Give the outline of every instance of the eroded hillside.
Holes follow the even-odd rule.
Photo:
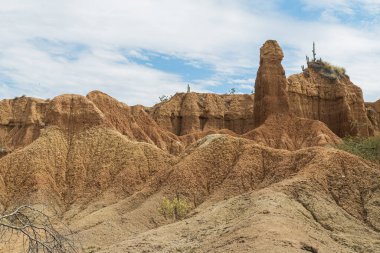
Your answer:
[[[87,96],[63,95],[47,100],[24,97],[0,101],[0,135],[2,143],[2,156],[0,160],[0,209],[6,211],[22,204],[45,207],[47,213],[54,215],[73,230],[81,252],[380,252],[380,165],[334,148],[344,135],[369,136],[379,130],[379,102],[364,104],[360,88],[350,82],[348,76],[331,81],[310,67],[308,72],[286,78],[281,62],[284,56],[282,50],[276,41],[267,41],[261,49],[260,66],[257,75],[255,95],[225,95],[190,93],[178,93],[169,100],[148,108],[141,106],[129,106],[99,91],[90,92]],[[163,197],[170,198],[179,197],[188,203],[189,211],[182,221],[163,217],[159,209]],[[19,252],[20,242],[16,238],[14,243],[0,244],[0,252]]]

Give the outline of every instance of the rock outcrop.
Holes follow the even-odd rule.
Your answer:
[[[150,114],[159,126],[179,136],[205,131],[225,129],[228,129],[238,134],[241,134],[253,129],[253,105],[254,95],[227,95],[205,94],[190,92],[188,93],[176,93],[169,101],[160,103],[156,105],[151,109]]]
[[[174,134],[164,129],[161,129],[146,111],[144,107],[140,106],[130,107],[120,102],[101,92],[95,91],[88,94],[87,97],[73,94],[60,95],[50,100],[45,100],[26,97],[22,97],[13,99],[8,99],[0,101],[0,157],[18,148],[24,147],[30,144],[40,136],[42,130],[48,127],[56,126],[63,130],[66,135],[70,136],[75,132],[87,129],[96,126],[102,126],[116,130],[126,136],[131,140],[145,142],[153,144],[162,149],[174,154],[180,153],[184,148],[178,137]]]
[[[131,107],[99,91],[92,91],[86,97],[95,104],[104,115],[106,119],[106,121],[118,131],[129,138],[129,139],[153,144],[162,149],[174,154],[180,153],[183,149],[183,147],[178,137],[174,134],[160,127],[145,110],[146,108],[139,106],[133,106]]]
[[[254,112],[254,123],[256,128],[243,135],[243,137],[251,139],[261,144],[274,148],[293,150],[313,146],[335,145],[341,141],[326,125],[319,121],[302,116],[298,117],[290,112],[290,105],[293,101],[288,98],[287,87],[287,80],[281,62],[284,56],[280,47],[276,41],[268,40],[262,47],[260,51],[260,66],[256,78]]]
[[[341,143],[341,139],[332,132],[324,123],[319,121],[286,115],[277,114],[273,114],[268,116],[267,120],[259,127],[243,135],[243,137],[253,140],[257,143],[270,147],[278,149],[295,150],[316,146],[332,146]]]
[[[260,48],[260,66],[258,70],[255,85],[254,117],[254,126],[257,127],[261,125],[268,117],[270,115],[274,113],[285,114],[289,113],[289,103],[286,91],[287,86],[287,82],[284,69],[281,64],[284,55],[281,48],[275,40],[269,40]]]
[[[85,97],[80,95],[70,94],[64,94],[56,97],[49,101],[44,119],[45,126],[56,126],[67,131],[68,134],[70,135],[75,132],[92,127],[99,126],[103,126],[110,127],[104,115],[97,107],[94,103]]]
[[[373,103],[366,103],[367,115],[372,125],[372,126],[375,130],[376,131],[380,131],[380,100],[377,101]]]
[[[13,99],[5,99],[0,101],[0,147],[4,153],[6,153],[17,148],[27,146],[37,138],[40,136],[40,130],[45,126],[44,119],[48,102],[41,99],[32,98],[23,96]]]
[[[322,121],[336,134],[341,137],[348,136],[370,136],[374,134],[374,130],[367,116],[365,104],[363,99],[362,90],[351,82],[348,76],[344,74],[338,78],[330,78],[311,65],[303,73],[290,76],[288,79],[288,85],[287,89],[290,103],[290,111],[300,117]]]

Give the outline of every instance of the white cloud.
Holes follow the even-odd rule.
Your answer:
[[[361,9],[368,11],[370,15],[374,15],[380,12],[380,0],[321,0],[317,1],[313,0],[301,0],[305,7],[310,10],[320,9],[324,9],[325,11],[332,12],[342,13],[351,15]]]
[[[307,8],[311,10],[315,10],[316,8],[333,10],[348,14],[352,14],[354,12],[351,6],[352,2],[351,0],[321,0],[317,1],[313,0],[301,0],[305,6]]]
[[[157,101],[159,95],[172,93],[186,89],[186,85],[181,76],[157,70],[148,65],[138,65],[128,60],[118,49],[124,48],[127,56],[146,61],[150,57],[143,54],[142,49],[174,56],[187,61],[194,67],[209,65],[216,69],[215,75],[205,80],[197,80],[192,83],[192,90],[206,91],[208,87],[220,85],[225,80],[235,79],[240,74],[255,76],[258,63],[259,48],[266,39],[277,39],[284,48],[286,56],[284,63],[288,74],[296,72],[304,62],[304,53],[310,53],[311,42],[316,40],[318,53],[325,59],[339,65],[345,66],[353,81],[361,85],[369,99],[380,97],[380,79],[376,72],[379,67],[380,49],[380,32],[377,28],[378,21],[363,29],[346,25],[334,20],[334,12],[327,13],[324,20],[300,21],[276,10],[276,1],[239,1],[163,0],[159,1],[149,0],[110,0],[24,1],[23,0],[3,1],[0,6],[0,32],[2,36],[0,43],[0,76],[5,75],[14,81],[16,86],[12,88],[4,84],[0,85],[0,93],[11,96],[24,94],[45,97],[67,92],[84,94],[93,89],[100,89],[130,104],[141,103],[150,105]],[[66,43],[79,43],[89,47],[75,60],[69,61],[52,55],[30,42],[37,38]],[[354,10],[352,1],[345,0],[327,1],[305,1],[306,8],[312,8],[340,10],[347,14]],[[376,11],[379,5],[377,0],[365,0],[364,7]],[[54,53],[63,54],[59,50]],[[326,18],[328,13],[331,19]]]

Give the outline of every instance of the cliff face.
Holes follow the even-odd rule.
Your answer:
[[[160,127],[180,136],[203,131],[226,129],[232,130],[234,132],[240,134],[244,133],[253,128],[253,95],[229,95],[203,94],[191,92],[189,93],[177,93],[168,101],[155,105],[151,110],[150,114]]]
[[[304,117],[298,117],[290,112],[289,107],[293,101],[288,99],[287,86],[287,82],[284,69],[281,64],[283,57],[283,53],[280,47],[276,41],[270,40],[263,45],[260,51],[260,66],[256,77],[254,113],[254,123],[256,128],[243,135],[243,137],[254,140],[256,142],[273,148],[293,150],[313,146],[323,146],[329,144],[337,144],[341,140],[322,122]]]
[[[184,147],[177,136],[164,129],[161,129],[145,110],[142,106],[130,107],[101,92],[95,91],[88,94],[87,97],[69,94],[58,96],[51,100],[46,100],[23,97],[10,100],[4,100],[0,101],[0,140],[1,142],[0,157],[13,150],[27,146],[39,137],[43,129],[54,126],[60,128],[69,138],[74,133],[80,131],[96,126],[101,126],[116,130],[126,136],[131,140],[145,142],[153,144],[162,149],[177,154],[182,151]]]
[[[332,146],[341,143],[341,139],[332,132],[324,123],[319,121],[286,115],[277,114],[273,114],[268,116],[267,120],[259,127],[243,135],[243,137],[253,140],[257,143],[277,149],[295,150],[315,146]]]
[[[339,136],[361,136],[366,137],[374,134],[374,130],[370,121],[367,116],[366,110],[361,89],[350,81],[349,77],[345,75],[340,78],[334,79],[327,78],[314,69],[309,67],[305,73],[293,75],[288,78],[288,87],[287,87],[289,99],[290,111],[300,117],[311,119],[319,120],[323,122],[335,133]]]
[[[40,131],[44,126],[44,119],[48,102],[44,100],[26,97],[21,97],[13,99],[5,99],[0,101],[0,145],[3,152],[7,152],[16,148],[26,146],[36,139],[40,135]]]
[[[281,62],[284,56],[282,50],[276,41],[269,40],[260,48],[260,66],[257,73],[255,89],[254,116],[254,126],[257,127],[261,125],[268,117],[270,115],[274,113],[287,114],[289,111],[289,104],[286,90],[287,82],[284,69],[281,64]]]
[[[129,106],[120,102],[113,98],[99,91],[92,91],[86,97],[95,104],[103,114],[109,124],[122,134],[128,137],[129,139],[153,144],[162,149],[170,152],[176,154],[183,150],[183,147],[176,135],[160,127],[145,110],[145,108],[141,106]]]
[[[380,100],[377,101],[373,103],[366,103],[367,115],[372,125],[372,126],[375,130],[376,131],[380,131]]]

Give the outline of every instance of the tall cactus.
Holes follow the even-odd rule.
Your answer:
[[[315,63],[316,59],[316,55],[315,46],[315,42],[313,42],[313,51],[312,49],[313,56],[313,60]]]

